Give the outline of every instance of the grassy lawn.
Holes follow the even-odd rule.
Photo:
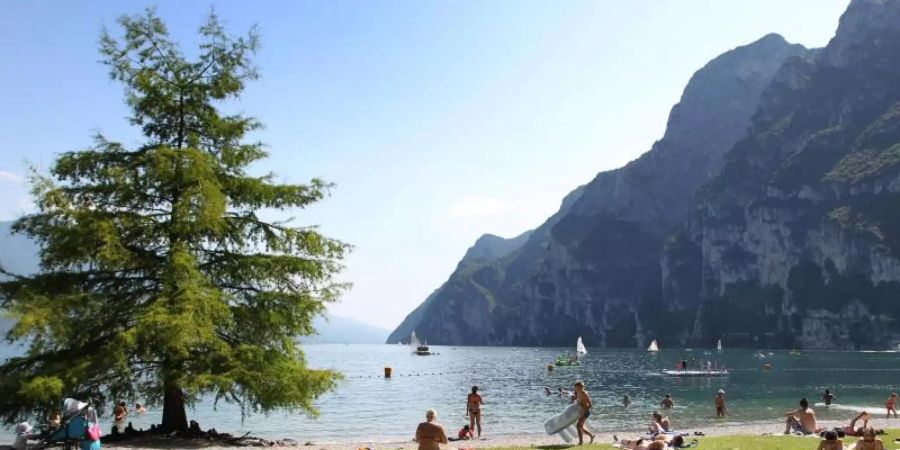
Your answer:
[[[820,438],[776,435],[778,436],[733,436],[697,437],[698,443],[697,450],[816,450]],[[559,445],[532,447],[500,447],[490,450],[529,450],[535,448],[543,450],[559,450],[571,448],[590,450],[610,450],[616,448],[609,444],[602,444],[598,445],[587,445],[583,447],[573,447],[569,445]],[[900,443],[894,443],[894,439],[900,437],[900,429],[888,429],[886,435],[877,436],[883,441],[886,450],[896,449],[900,448]],[[854,437],[845,437],[843,440],[845,448],[858,439]],[[695,437],[687,437],[687,443]]]

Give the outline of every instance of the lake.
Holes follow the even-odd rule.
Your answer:
[[[668,414],[679,429],[729,422],[777,421],[804,396],[818,404],[823,390],[828,387],[837,396],[836,405],[816,408],[821,419],[843,419],[851,417],[851,410],[862,407],[882,413],[884,401],[900,381],[900,354],[855,352],[803,352],[797,356],[781,350],[760,359],[750,350],[688,350],[666,349],[656,355],[633,349],[592,349],[580,366],[557,368],[549,373],[546,367],[564,348],[461,347],[431,346],[437,355],[416,357],[406,345],[304,345],[310,366],[338,370],[346,376],[335,391],[324,395],[316,403],[322,413],[315,419],[299,414],[252,415],[242,423],[238,407],[200,403],[188,415],[204,427],[235,433],[250,431],[257,436],[319,442],[347,441],[360,442],[410,439],[427,408],[436,408],[440,422],[453,432],[465,423],[465,397],[472,385],[479,385],[485,402],[483,422],[485,434],[543,433],[543,422],[563,409],[567,400],[543,393],[543,386],[571,388],[575,380],[584,380],[596,404],[590,421],[592,428],[610,431],[642,428],[665,394],[672,393],[677,406]],[[677,378],[661,376],[659,370],[673,368],[679,359],[711,359],[730,368],[729,378]],[[726,420],[716,420],[713,399],[717,389],[725,389],[730,414]],[[143,415],[130,417],[138,429],[160,421],[161,411],[151,410]],[[626,410],[620,406],[623,394],[629,394],[633,404]],[[393,368],[393,377],[387,380],[382,376],[385,365]],[[773,364],[772,371],[762,370],[765,363]]]

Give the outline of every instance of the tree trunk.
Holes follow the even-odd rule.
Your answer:
[[[183,393],[180,387],[171,385],[166,388],[164,395],[164,405],[161,425],[160,430],[165,433],[178,432],[184,433],[188,431],[188,424]]]

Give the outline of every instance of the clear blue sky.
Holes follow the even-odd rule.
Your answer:
[[[270,145],[271,159],[255,168],[274,171],[285,181],[300,182],[317,175],[338,184],[329,201],[296,214],[298,224],[319,224],[326,233],[355,245],[342,278],[356,285],[332,312],[391,328],[445,280],[473,240],[487,232],[509,237],[536,226],[556,210],[562,196],[600,171],[619,167],[643,153],[662,135],[667,115],[692,73],[716,55],[774,31],[811,48],[826,45],[848,0],[498,1],[177,1],[154,2],[175,37],[193,49],[195,31],[212,5],[234,33],[259,24],[263,46],[257,59],[263,78],[250,86],[237,108],[262,120],[267,127],[256,136]],[[29,208],[24,161],[46,168],[57,153],[86,147],[95,130],[132,145],[141,137],[126,123],[121,87],[110,81],[96,51],[99,32],[104,24],[114,31],[116,17],[143,9],[141,2],[3,0],[0,11],[0,219],[11,219]]]

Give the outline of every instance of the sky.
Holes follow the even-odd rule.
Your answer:
[[[266,143],[271,157],[251,168],[254,173],[274,172],[284,182],[304,182],[316,176],[335,183],[330,198],[305,210],[289,211],[297,225],[318,225],[323,233],[354,245],[339,279],[354,284],[330,312],[392,329],[448,277],[469,246],[485,232],[509,238],[537,226],[557,210],[564,195],[603,171],[619,167],[643,153],[663,134],[668,114],[693,72],[719,54],[773,32],[808,47],[823,47],[833,34],[848,0],[773,0],[571,1],[491,0],[487,1],[339,0],[299,1],[162,1],[158,2],[5,0],[0,3],[0,220],[10,220],[33,209],[27,179],[29,166],[45,172],[59,153],[87,148],[96,131],[133,147],[141,143],[140,132],[127,124],[122,86],[110,81],[97,49],[102,27],[117,35],[116,18],[153,6],[188,54],[196,50],[196,30],[212,7],[234,35],[258,25],[263,44],[255,58],[261,75],[230,108],[261,119],[266,127],[252,136]]]

